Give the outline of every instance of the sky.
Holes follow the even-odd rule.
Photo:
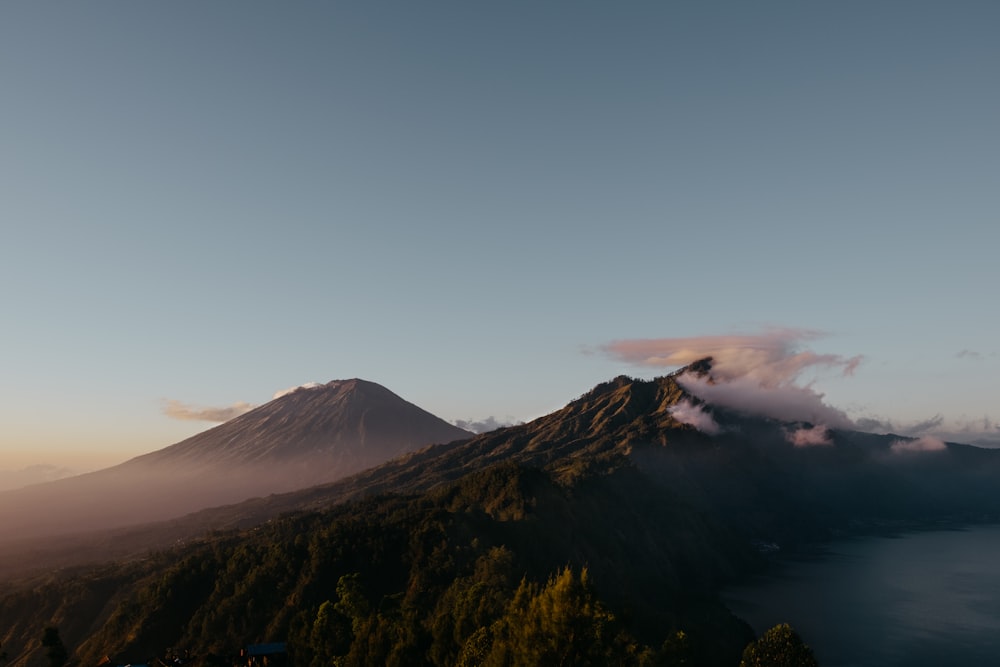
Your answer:
[[[982,439],[1000,436],[1000,313],[994,296],[1000,283],[1000,4],[990,1],[698,2],[218,2],[6,2],[0,10],[0,472],[34,464],[94,468],[166,446],[214,425],[210,420],[268,401],[278,391],[299,384],[360,376],[448,420],[524,421],[548,413],[616,374],[653,378],[676,368],[681,341],[691,350],[732,343],[837,361],[797,366],[789,381],[856,423],[919,433],[921,424]],[[661,352],[632,355],[645,342]]]

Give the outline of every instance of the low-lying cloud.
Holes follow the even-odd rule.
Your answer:
[[[711,375],[702,377],[686,374],[678,377],[678,382],[689,392],[708,403],[744,412],[786,421],[801,421],[836,428],[853,428],[853,422],[845,413],[824,403],[822,394],[813,389],[812,383],[800,384],[800,377],[808,371],[834,371],[851,376],[862,361],[862,356],[846,357],[834,354],[820,354],[804,347],[806,343],[824,337],[820,331],[776,328],[757,334],[622,340],[605,345],[602,350],[610,356],[632,364],[655,367],[678,367],[706,358],[712,358]]]
[[[523,422],[516,421],[509,417],[505,420],[499,420],[493,415],[479,420],[455,420],[453,423],[460,428],[477,434],[491,431],[506,427],[522,424]]]
[[[918,436],[940,430],[944,423],[944,417],[941,414],[916,422],[895,422],[891,420],[874,417],[864,417],[856,420],[857,427],[866,431],[884,433],[892,433],[905,436]]]
[[[898,440],[892,443],[890,448],[893,453],[904,453],[927,452],[943,451],[947,448],[945,442],[936,436],[926,435],[919,438],[908,440]]]
[[[856,419],[856,425],[858,429],[871,432],[903,436],[907,438],[918,438],[924,436],[931,436],[949,442],[954,442],[989,448],[1000,448],[1000,425],[987,416],[974,419],[967,418],[947,419],[939,414],[930,418],[914,422],[903,422],[870,416]]]
[[[802,427],[788,433],[786,435],[787,440],[796,447],[826,446],[833,445],[833,441],[828,428],[822,425],[817,425],[809,428]]]
[[[238,402],[228,406],[219,407],[190,405],[174,399],[165,399],[163,409],[163,413],[167,416],[174,419],[192,421],[203,421],[219,423],[228,421],[253,409],[258,406],[244,402]]]
[[[682,400],[669,409],[669,414],[676,420],[681,423],[691,426],[704,433],[711,435],[719,433],[721,429],[719,425],[711,415],[703,409],[703,407],[687,400]]]

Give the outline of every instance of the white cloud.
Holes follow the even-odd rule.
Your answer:
[[[291,387],[275,392],[271,399],[273,400],[292,393],[301,389],[310,389],[322,386],[320,383],[314,382],[308,382],[303,384]]]
[[[942,451],[947,448],[944,441],[934,436],[926,435],[919,438],[910,440],[898,440],[892,443],[890,447],[891,451],[895,453],[926,452]]]
[[[505,420],[499,420],[492,415],[484,419],[478,420],[455,420],[454,423],[457,427],[477,434],[491,431],[502,428],[520,424],[524,422],[519,422],[508,416]]]
[[[803,347],[805,343],[822,337],[822,333],[810,330],[773,328],[758,334],[746,334],[673,338],[623,340],[610,343],[603,348],[606,353],[621,360],[639,365],[668,367],[686,365],[705,358],[712,358],[710,377],[699,377],[689,374],[678,377],[678,382],[689,392],[708,403],[748,413],[786,421],[800,421],[840,428],[851,428],[854,424],[845,413],[824,403],[822,394],[813,389],[812,383],[801,384],[799,379],[806,371],[827,369],[851,376],[863,358],[859,356],[849,358],[833,354],[819,354]]]
[[[668,409],[669,414],[676,420],[681,423],[692,426],[702,432],[711,435],[716,434],[720,432],[720,427],[713,417],[700,406],[693,403],[687,400],[683,400]]]

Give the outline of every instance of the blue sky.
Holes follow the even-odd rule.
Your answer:
[[[0,277],[4,285],[0,334],[0,469],[36,462],[112,462],[173,443],[212,424],[168,418],[167,400],[206,407],[265,402],[276,391],[298,383],[355,377],[374,380],[445,419],[529,419],[559,407],[597,383],[621,373],[649,377],[667,371],[614,358],[601,347],[622,340],[751,334],[777,327],[826,332],[802,344],[818,353],[865,358],[851,378],[832,372],[800,377],[850,416],[914,423],[940,414],[953,430],[1000,418],[997,249],[1000,238],[1000,6],[993,2],[287,3],[223,2],[4,3],[0,10]]]

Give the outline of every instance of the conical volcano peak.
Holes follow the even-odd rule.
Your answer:
[[[361,385],[374,386],[386,391],[386,389],[375,383],[362,380],[358,378],[344,379],[332,380],[326,383],[309,382],[276,392],[272,398],[275,399],[301,392],[324,392],[328,393],[355,390]]]
[[[345,405],[357,403],[363,403],[368,405],[405,403],[404,399],[380,384],[357,378],[332,380],[324,384],[309,383],[276,393],[271,403],[261,407],[271,406],[277,409],[292,409],[299,413],[321,409],[326,405]]]
[[[196,510],[327,483],[430,445],[469,439],[474,435],[408,402],[379,384],[355,378],[297,387],[237,417],[174,444],[107,469],[38,486],[21,496],[50,508],[44,518],[21,512],[21,501],[10,495],[0,505],[0,524],[9,534],[28,535],[56,534],[80,529],[81,525],[104,528],[175,517]]]
[[[374,382],[353,378],[303,385],[277,394],[273,400],[221,425],[179,443],[140,458],[148,462],[238,467],[249,464],[290,465],[315,473],[320,482],[348,474],[425,445],[467,438],[472,434],[442,420],[403,399],[388,389]]]

